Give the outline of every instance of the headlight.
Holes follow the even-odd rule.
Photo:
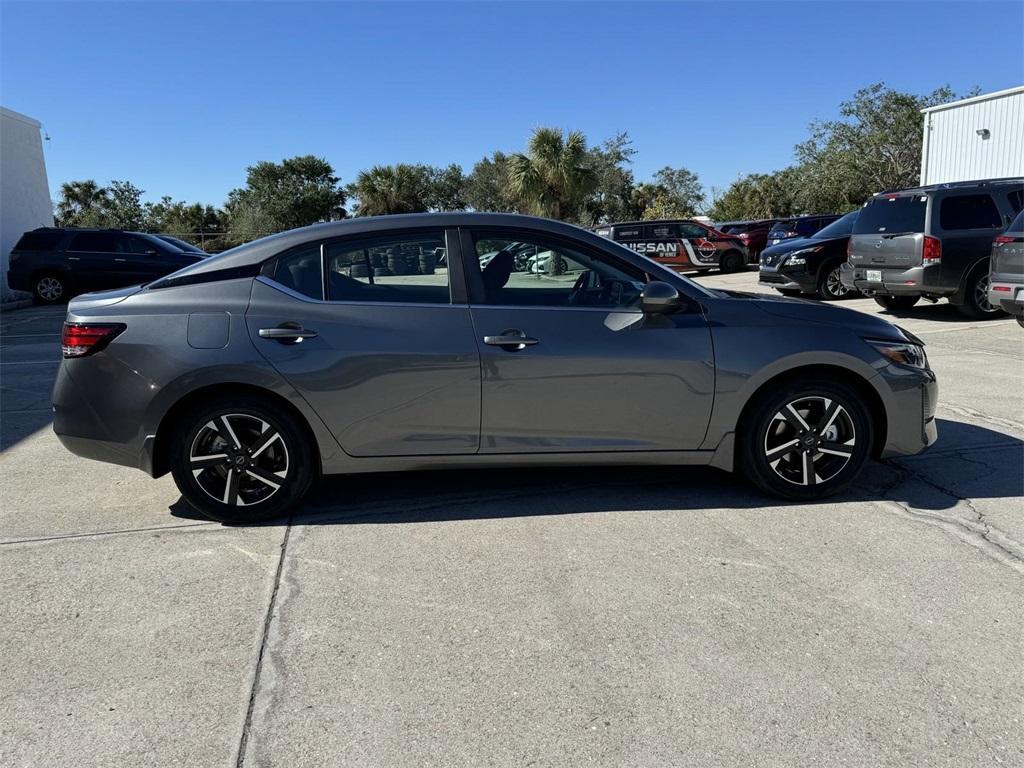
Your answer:
[[[807,256],[822,250],[822,246],[816,246],[817,247],[804,248],[791,253],[786,260],[786,265],[805,265]]]
[[[866,339],[864,340],[891,362],[916,368],[923,369],[928,369],[928,361],[923,346],[917,344]]]

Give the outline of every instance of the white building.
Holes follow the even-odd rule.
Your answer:
[[[53,219],[39,121],[0,106],[0,290],[0,300],[5,301],[28,295],[10,291],[7,282],[8,260],[10,251],[24,232],[42,226],[53,226]]]
[[[925,184],[939,184],[948,182],[1024,176],[1024,85],[924,109],[923,144],[920,183]]]

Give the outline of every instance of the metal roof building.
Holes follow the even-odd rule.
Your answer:
[[[922,159],[920,181],[922,185],[971,180],[1024,176],[1024,85],[924,109]]]

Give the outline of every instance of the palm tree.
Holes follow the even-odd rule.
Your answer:
[[[348,189],[349,194],[358,199],[357,216],[423,212],[428,210],[428,188],[429,179],[423,166],[400,163],[396,165],[382,166],[377,165],[366,171],[361,171]]]
[[[562,130],[542,127],[535,130],[528,144],[526,154],[517,153],[508,158],[508,175],[510,190],[527,211],[550,218],[572,220],[577,218],[587,197],[594,192],[598,181],[596,173],[587,165],[588,155],[585,137],[581,132],[571,131],[563,137]]]
[[[93,180],[65,182],[61,185],[60,199],[57,204],[57,217],[61,226],[66,226],[94,224],[104,215],[104,208],[110,202],[109,191],[105,188],[100,186]]]

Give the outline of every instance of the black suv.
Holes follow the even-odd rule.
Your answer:
[[[1024,177],[934,185],[878,194],[865,204],[854,226],[848,260],[841,273],[844,284],[874,297],[877,303],[891,310],[911,308],[922,297],[933,301],[945,297],[964,315],[973,318],[995,317],[1002,313],[1001,309],[991,305],[988,294],[990,257],[994,238],[1008,226],[1024,205]]]
[[[770,286],[787,295],[812,294],[823,300],[841,299],[852,293],[840,280],[840,270],[846,259],[850,236],[859,212],[855,211],[845,215],[807,238],[788,239],[761,252],[759,279],[761,285]]]
[[[772,246],[789,239],[810,237],[826,226],[841,218],[837,213],[827,215],[815,215],[801,216],[777,221],[768,232],[767,241],[768,246]]]
[[[202,254],[184,252],[176,246],[153,235],[109,229],[72,229],[40,228],[23,234],[10,254],[8,284],[12,289],[30,291],[38,303],[52,304],[67,300],[76,293],[115,288],[149,282],[203,259]]]

